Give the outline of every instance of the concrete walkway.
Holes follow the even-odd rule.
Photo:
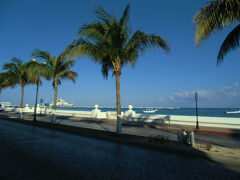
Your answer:
[[[141,127],[125,123],[122,127],[122,132],[125,134],[147,137],[159,135],[163,136],[168,139],[173,141],[177,141],[177,132],[183,128],[190,131],[194,129],[194,127],[186,126],[163,126],[151,127],[145,126]],[[109,120],[96,120],[84,118],[79,118],[57,117],[57,124],[61,124],[71,126],[93,129],[112,132],[116,132],[116,122]],[[214,145],[225,147],[234,148],[240,149],[240,137],[237,137],[229,135],[224,135],[207,133],[203,133],[199,132],[200,133],[195,133],[195,139],[197,143],[210,143]],[[236,130],[222,128],[218,128],[212,129],[205,127],[201,127],[201,130],[207,132],[211,131],[229,133],[233,131],[237,132],[240,130],[234,129]],[[51,117],[39,116],[38,116],[36,120],[46,122],[51,122]],[[26,115],[23,117],[27,120],[31,120],[34,118],[30,115]],[[13,117],[17,117],[17,114],[4,114]]]

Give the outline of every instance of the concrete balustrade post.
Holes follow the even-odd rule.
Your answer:
[[[130,121],[132,121],[136,114],[136,112],[132,110],[133,106],[131,105],[128,106],[129,110],[125,112],[124,116],[125,118],[125,120]]]
[[[56,123],[56,110],[53,110],[52,112],[51,123],[54,124]]]
[[[194,133],[193,130],[190,134],[190,138],[191,146],[194,147],[195,147],[195,141],[194,137]]]
[[[19,119],[23,119],[23,113],[22,115],[23,108],[19,108]]]
[[[91,116],[92,115],[93,118],[97,119],[100,115],[101,111],[97,108],[100,106],[96,105],[94,106],[95,108],[96,109],[92,110]]]

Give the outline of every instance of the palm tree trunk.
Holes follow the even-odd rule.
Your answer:
[[[56,107],[57,101],[57,93],[58,87],[57,80],[55,80],[54,85],[54,97],[53,110],[56,110],[57,105]]]
[[[54,81],[54,97],[53,108],[53,112],[52,116],[51,123],[55,124],[56,122],[56,111],[57,105],[56,107],[57,101],[57,97],[58,83],[57,84],[58,80],[56,78]]]
[[[21,97],[20,108],[23,108],[23,103],[24,89],[24,85],[21,85]]]
[[[121,117],[121,111],[120,96],[120,74],[115,74],[116,84],[116,97],[117,113],[117,123],[116,132],[117,134],[121,134],[121,124],[122,126]]]
[[[121,111],[120,96],[120,76],[116,76],[116,98],[117,112],[118,115],[121,115]]]

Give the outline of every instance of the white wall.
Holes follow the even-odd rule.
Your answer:
[[[152,115],[140,114],[136,114],[132,121],[146,123],[154,123],[159,124],[157,123],[168,124],[188,125],[195,126],[196,124],[196,116],[192,116],[172,115]],[[199,126],[210,127],[218,127],[229,128],[240,129],[240,118],[219,117],[212,117],[198,116],[198,118]]]

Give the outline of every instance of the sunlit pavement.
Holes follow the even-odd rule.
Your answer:
[[[236,137],[223,135],[205,134],[199,133],[195,133],[195,139],[197,143],[210,143],[214,145],[231,148],[235,148],[240,149],[240,137]],[[123,133],[133,135],[143,136],[148,137],[151,135],[155,136],[156,135],[160,135],[165,137],[170,140],[175,141],[177,141],[177,131],[151,128],[138,127],[134,126],[123,125],[122,128]],[[64,119],[58,117],[57,119],[57,123],[67,125],[85,128],[96,129],[106,131],[116,132],[116,124],[112,123],[109,123],[93,121],[74,120]],[[39,115],[36,120],[41,121],[49,122],[52,121],[44,116],[41,117]],[[33,119],[33,116],[24,115],[25,118],[29,119]],[[18,117],[18,114],[10,114],[11,118],[12,117]],[[1,113],[6,115],[8,116],[9,114],[5,113]]]
[[[221,135],[207,134],[195,133],[195,136],[196,142],[200,142],[203,143],[207,142],[216,145],[231,148],[236,148],[240,149],[240,137],[236,137]],[[151,135],[155,136],[156,135],[161,135],[165,137],[170,140],[177,141],[177,132],[172,130],[157,129],[151,128],[138,127],[134,126],[123,125],[122,128],[123,133],[132,135],[136,135],[148,137]],[[91,121],[73,120],[59,119],[58,117],[57,123],[73,126],[95,129],[106,131],[116,132],[116,124],[110,123],[99,123]],[[49,121],[50,123],[50,120],[45,118],[46,117],[38,117],[38,120],[45,121]],[[29,119],[32,119],[32,117],[28,116]]]
[[[185,158],[174,155],[147,149],[143,149],[133,146],[96,139],[74,135],[58,131],[12,122],[0,120],[0,165],[0,179],[90,179],[184,179],[240,179],[240,174],[226,168],[220,164],[212,163],[195,159]]]

